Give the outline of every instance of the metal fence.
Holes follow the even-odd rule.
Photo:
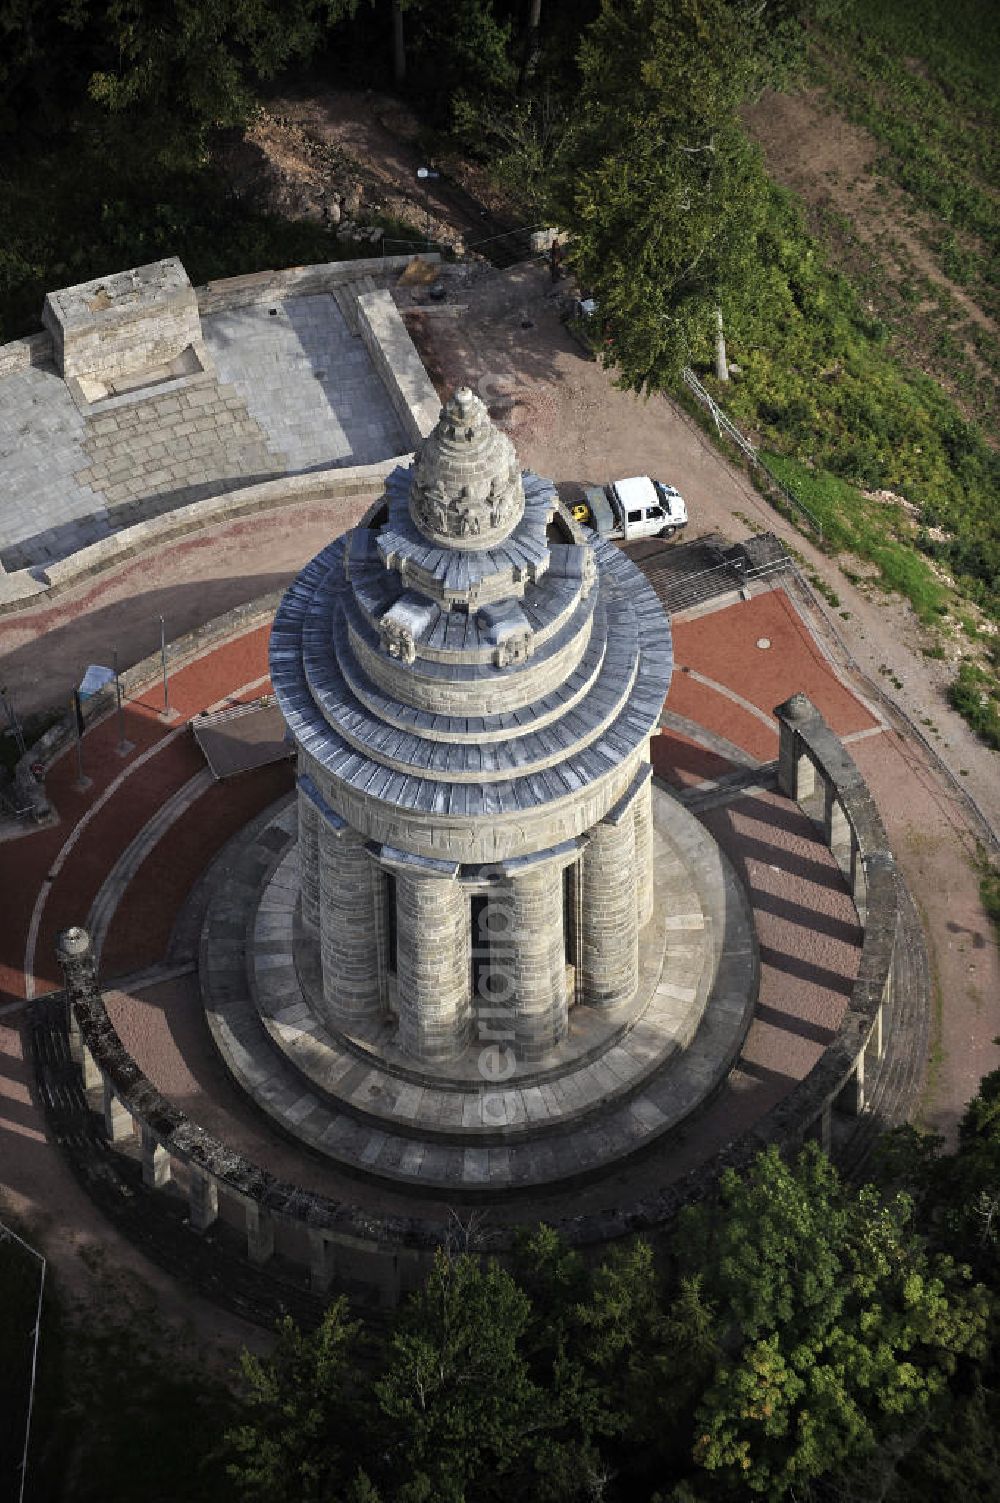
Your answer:
[[[477,252],[491,259],[499,251],[512,263],[516,260],[539,259],[548,252],[532,252],[530,248],[530,236],[534,233],[550,227],[546,224],[532,224],[493,234],[474,241],[463,240],[463,253]],[[430,235],[422,238],[407,239],[381,238],[382,256],[404,252],[437,249],[437,244]]]
[[[36,1386],[41,1320],[47,1263],[44,1256],[24,1240],[9,1226],[0,1221],[0,1243],[6,1243],[37,1265],[37,1294],[33,1300],[31,1325],[23,1329],[26,1346],[25,1358],[27,1386],[25,1409],[23,1444],[16,1484],[11,1478],[10,1499],[16,1498],[23,1503],[27,1478],[32,1417]],[[18,1318],[22,1312],[15,1317],[8,1311],[8,1318]],[[6,1419],[10,1424],[12,1416],[6,1415]]]
[[[717,431],[728,438],[744,456],[752,466],[763,473],[772,487],[777,490],[786,502],[803,517],[822,543],[824,536],[822,524],[817,516],[780,479],[763,461],[754,445],[732,422],[688,366],[682,372],[682,380],[699,402],[707,408],[716,424]]]

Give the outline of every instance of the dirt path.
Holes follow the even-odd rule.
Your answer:
[[[377,210],[412,226],[418,240],[430,234],[437,243],[474,244],[511,226],[508,218],[474,202],[450,176],[418,180],[417,168],[436,165],[419,144],[420,123],[401,102],[380,94],[321,91],[277,97],[269,101],[263,132],[256,132],[257,144],[270,154],[276,154],[281,171],[294,176],[297,168],[292,151],[282,149],[280,125],[268,130],[267,122],[287,121],[327,147],[332,147],[356,165],[366,210]]]
[[[887,319],[909,365],[915,365],[941,383],[959,407],[995,433],[996,377],[975,347],[977,333],[997,334],[997,324],[964,288],[948,276],[929,246],[940,227],[907,193],[875,171],[880,145],[868,130],[843,118],[820,88],[793,94],[769,92],[743,111],[744,124],[762,149],[768,174],[774,181],[792,190],[806,206],[809,223],[833,261],[867,295],[869,309]],[[940,347],[942,331],[960,342],[965,361],[974,373],[981,391],[973,398],[957,384]],[[908,283],[924,278],[924,290],[933,294],[913,301]],[[962,241],[973,247],[973,237],[964,235]]]

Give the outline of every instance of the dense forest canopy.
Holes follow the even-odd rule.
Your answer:
[[[642,1239],[617,1249],[593,1269],[546,1227],[525,1234],[512,1270],[445,1248],[374,1359],[375,1379],[361,1389],[349,1381],[362,1329],[338,1300],[314,1334],[284,1322],[272,1357],[244,1359],[249,1404],[226,1442],[227,1465],[240,1497],[276,1503],[341,1498],[359,1503],[487,1503],[512,1496],[562,1503],[597,1499],[609,1503],[723,1503],[746,1498],[908,1502],[937,1499],[950,1477],[967,1497],[990,1498],[1000,1480],[996,1348],[1000,1175],[999,1074],[987,1078],[964,1120],[957,1154],[942,1155],[940,1141],[905,1128],[889,1136],[878,1163],[878,1182],[851,1189],[816,1146],[787,1163],[774,1149],[761,1154],[745,1174],[726,1173],[716,1202],[685,1211],[661,1258]]]

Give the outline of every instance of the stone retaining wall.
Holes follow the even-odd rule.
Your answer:
[[[417,255],[410,254],[324,263],[275,271],[267,271],[214,281],[195,289],[201,316],[293,297],[333,293],[336,288],[344,288],[374,275],[403,271],[414,260],[424,260],[438,265],[441,258],[438,252],[422,252]]]
[[[416,448],[433,430],[441,410],[441,403],[390,293],[384,290],[362,294],[358,301],[359,334],[386,389],[409,444]]]
[[[323,1291],[339,1274],[375,1287],[389,1306],[423,1279],[435,1246],[445,1237],[445,1226],[416,1215],[372,1217],[351,1206],[280,1181],[195,1125],[150,1084],[126,1050],[106,1013],[86,933],[73,929],[60,938],[60,959],[66,980],[71,1048],[96,1105],[99,1101],[110,1142],[139,1137],[145,1185],[155,1191],[176,1180],[188,1196],[190,1224],[197,1232],[220,1219],[243,1221],[249,1261],[263,1266],[275,1252],[307,1266],[313,1289]],[[571,1244],[595,1255],[608,1242],[641,1232],[654,1234],[668,1226],[683,1205],[710,1197],[724,1168],[746,1169],[760,1150],[773,1143],[792,1150],[813,1136],[829,1146],[833,1107],[857,1114],[865,1109],[865,1075],[877,1069],[883,1051],[882,1016],[892,988],[894,955],[902,920],[900,880],[873,799],[852,759],[805,696],[798,695],[775,710],[782,730],[778,780],[784,793],[808,803],[821,793],[827,841],[853,880],[864,930],[862,955],[849,1006],[836,1036],[809,1075],[751,1129],[685,1177],[646,1198],[599,1215],[582,1215],[554,1225]],[[514,1228],[495,1224],[479,1235],[477,1246],[484,1252],[505,1255],[513,1242]]]

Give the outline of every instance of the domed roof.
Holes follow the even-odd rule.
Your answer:
[[[370,838],[437,858],[460,846],[463,860],[473,862],[537,850],[580,833],[611,808],[659,720],[673,665],[669,622],[648,582],[620,550],[572,521],[551,482],[517,469],[511,440],[494,428],[483,404],[468,390],[455,393],[412,466],[393,471],[367,521],[333,542],[306,567],[284,596],[271,633],[271,674],[274,691],[299,750],[300,788],[313,791]]]
[[[475,552],[492,548],[512,532],[524,513],[525,498],[513,442],[492,424],[485,404],[468,388],[461,388],[448,400],[434,429],[424,442],[416,462],[410,494],[410,515],[423,537],[436,544]]]

